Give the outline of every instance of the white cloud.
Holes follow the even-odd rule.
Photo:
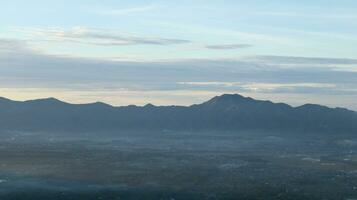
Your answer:
[[[242,87],[250,91],[255,91],[255,92],[259,91],[264,92],[275,92],[283,90],[287,90],[291,92],[298,92],[295,90],[302,89],[335,89],[337,85],[330,83],[316,83],[305,82],[301,83],[250,83],[242,85]]]
[[[251,82],[253,83],[247,82],[178,82],[178,84],[185,85],[194,86],[199,88],[204,87],[221,87],[225,89],[238,89],[245,92],[280,92],[284,91],[293,92],[297,92],[302,89],[306,90],[313,89],[321,90],[324,89],[328,89],[332,90],[337,89],[336,84],[328,83],[313,83],[309,82],[291,83],[280,83],[258,82]]]

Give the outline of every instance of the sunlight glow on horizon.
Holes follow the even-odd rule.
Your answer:
[[[346,107],[357,110],[357,103],[351,99],[357,98],[355,86],[357,82],[357,38],[356,1],[292,1],[273,0],[268,2],[261,0],[246,1],[238,0],[217,1],[211,0],[180,1],[180,5],[174,1],[155,0],[151,1],[142,0],[126,1],[105,0],[100,2],[94,0],[60,1],[36,0],[32,1],[7,0],[0,2],[0,96],[21,100],[31,99],[51,96],[75,103],[98,101],[119,105],[154,103],[158,105],[188,105],[201,102],[214,96],[226,93],[236,93],[298,105],[311,102],[337,107]]]

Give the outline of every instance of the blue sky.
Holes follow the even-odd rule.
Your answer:
[[[52,0],[5,0],[0,2],[0,95],[20,100],[50,96],[77,103],[96,101],[103,101],[117,105],[154,103],[163,105],[172,104],[186,105],[199,102],[222,93],[240,93],[258,98],[269,99],[298,105],[309,102],[346,107],[357,110],[356,96],[357,70],[357,2],[350,0],[318,0],[310,1],[254,0],[250,1],[230,0],[203,0],[159,1],[133,0],[129,1],[101,0],[56,1]]]

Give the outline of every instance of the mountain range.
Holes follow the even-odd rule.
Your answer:
[[[334,133],[357,133],[357,112],[342,108],[331,108],[319,105],[311,104],[295,107],[282,103],[275,103],[268,101],[257,100],[237,94],[226,94],[212,98],[206,102],[189,106],[155,106],[151,104],[140,106],[135,105],[116,107],[100,102],[88,104],[71,104],[52,98],[24,101],[14,101],[4,98],[0,98],[0,131],[117,131],[121,130],[188,131],[225,131],[248,130],[268,130]]]

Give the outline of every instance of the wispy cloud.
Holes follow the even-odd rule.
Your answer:
[[[4,53],[17,52],[17,53],[26,51],[26,52],[30,51],[30,50],[28,46],[26,41],[20,40],[2,39],[0,37],[0,53]]]
[[[287,64],[302,65],[307,64],[312,65],[310,64],[317,65],[356,65],[357,63],[357,59],[341,58],[329,58],[309,57],[305,57],[285,56],[255,56],[250,59],[260,62],[276,64],[282,64],[289,65]]]
[[[332,90],[338,89],[336,84],[328,83],[319,83],[307,82],[285,83],[280,83],[258,82],[178,82],[178,84],[196,87],[200,89],[207,87],[223,88],[226,90],[238,89],[244,92],[261,92],[265,93],[270,92],[288,92],[292,93],[297,92],[304,92],[302,91],[308,92],[312,90],[316,91],[321,90],[327,89],[331,91]]]
[[[256,12],[252,14],[266,16],[286,17],[292,17],[307,18],[326,19],[339,19],[344,20],[353,19],[357,19],[357,15],[353,13],[332,13],[324,14],[318,13],[298,12],[281,12],[277,11],[271,12],[264,11],[260,12]]]
[[[134,7],[129,8],[113,9],[109,9],[97,10],[94,12],[101,15],[118,16],[124,16],[136,14],[146,12],[155,10],[157,7],[153,5],[148,5],[150,6]]]
[[[206,82],[178,82],[178,84],[184,85],[201,86],[222,86],[226,87],[238,85],[239,85],[243,84],[239,82],[222,82],[212,81],[208,81]]]
[[[163,103],[166,98],[165,104],[180,104],[184,102],[192,102],[191,97],[198,98],[198,92],[207,94],[204,98],[209,98],[212,94],[231,93],[240,93],[270,96],[280,96],[279,101],[289,102],[284,98],[291,94],[299,96],[291,100],[297,103],[302,103],[308,95],[320,96],[325,94],[325,97],[339,99],[339,106],[344,106],[344,101],[340,98],[352,99],[352,96],[357,98],[357,91],[354,87],[357,83],[357,72],[345,71],[335,71],[329,67],[325,67],[319,63],[338,63],[335,65],[354,65],[356,61],[349,59],[317,58],[282,57],[270,56],[251,58],[208,60],[201,59],[190,60],[130,62],[85,58],[80,58],[49,55],[34,50],[23,41],[9,40],[0,40],[0,47],[6,47],[6,52],[0,50],[0,97],[7,94],[20,98],[25,88],[38,88],[33,92],[29,90],[28,97],[40,97],[46,94],[61,98],[65,94],[67,99],[73,97],[84,100],[91,98],[85,95],[92,95],[92,99],[105,99],[108,103],[112,99],[118,98],[117,94],[127,95],[131,94],[138,98],[142,95],[152,95],[149,100],[154,103]],[[175,102],[175,97],[178,91],[183,91],[184,100]],[[120,105],[138,102],[139,99],[120,102]],[[356,103],[348,100],[350,108],[357,108]],[[64,93],[57,93],[52,91],[65,91]],[[3,91],[1,88],[9,88]],[[203,100],[201,95],[199,102]],[[161,101],[152,100],[156,98]],[[46,89],[47,93],[43,93]]]
[[[109,46],[137,45],[172,45],[179,44],[190,43],[191,41],[183,39],[178,39],[162,38],[143,36],[137,36],[133,34],[123,33],[115,31],[83,27],[75,27],[71,29],[51,28],[39,28],[21,29],[17,29],[20,31],[28,34],[32,37],[39,40],[44,39],[56,41],[88,44],[92,45]]]
[[[302,92],[304,93],[308,93],[312,91],[319,91],[320,89],[320,92],[326,90],[326,89],[331,91],[337,89],[337,85],[330,83],[317,83],[305,82],[301,82],[299,83],[250,83],[242,85],[242,86],[245,90],[257,92],[278,92],[282,93],[283,92],[298,93]]]
[[[221,50],[229,50],[240,49],[249,48],[253,46],[249,44],[219,44],[217,45],[207,45],[204,47],[208,49]]]

